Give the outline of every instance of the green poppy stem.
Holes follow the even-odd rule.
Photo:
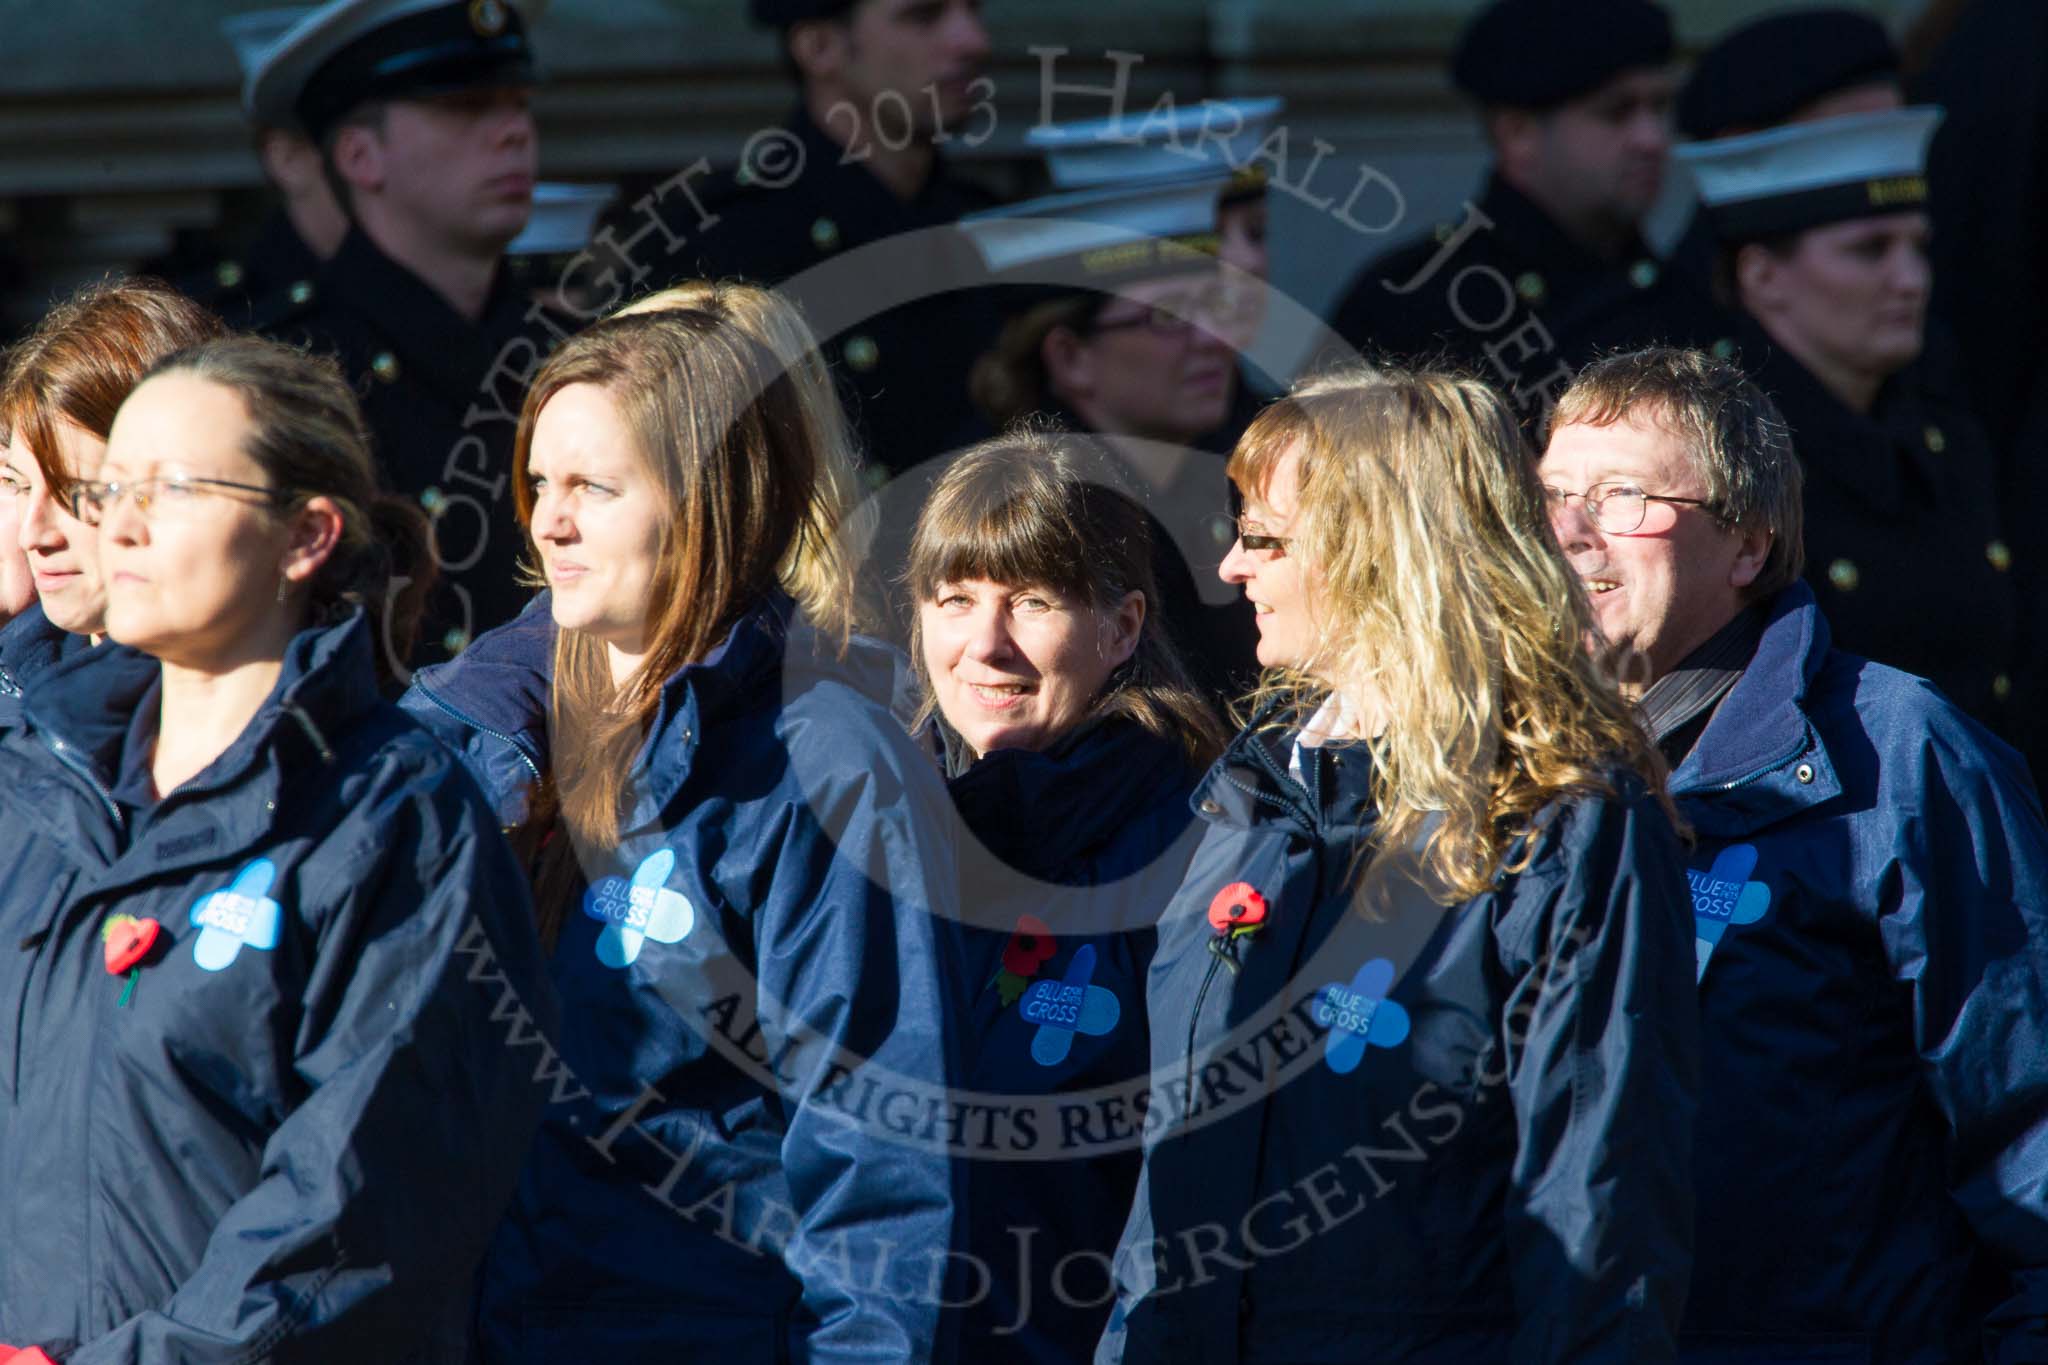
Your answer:
[[[127,981],[116,1008],[126,1007],[133,993],[140,974],[140,967],[131,968]]]

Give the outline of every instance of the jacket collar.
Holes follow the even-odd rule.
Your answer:
[[[641,793],[635,802],[633,826],[652,824],[667,809],[688,778],[694,757],[706,728],[771,696],[779,703],[789,683],[779,669],[794,621],[800,620],[793,601],[778,589],[744,612],[722,640],[702,660],[682,666],[663,685],[654,719],[636,765]]]
[[[1495,225],[1491,234],[1499,245],[1521,258],[1523,264],[1551,277],[1553,298],[1560,291],[1573,294],[1592,282],[1620,279],[1629,260],[1655,257],[1638,233],[1628,245],[1618,264],[1602,259],[1576,242],[1537,204],[1495,172],[1490,174],[1479,207]]]
[[[210,766],[175,793],[176,818],[157,821],[155,809],[143,823],[155,835],[175,827],[186,834],[188,819],[217,825],[224,837],[202,841],[180,839],[193,853],[181,861],[210,860],[251,846],[271,826],[283,786],[284,751],[289,747],[321,764],[333,762],[336,739],[360,715],[379,703],[371,631],[359,610],[340,624],[305,628],[288,644],[278,683],[241,734]],[[159,682],[157,661],[125,646],[109,645],[63,662],[41,678],[27,708],[29,736],[21,739],[65,767],[79,767],[104,797],[112,790],[128,760],[133,716]],[[181,858],[158,858],[151,871],[169,871]],[[246,800],[191,800],[233,791]]]
[[[1752,318],[1744,316],[1739,331],[1742,357],[1760,383],[1779,405],[1794,436],[1799,457],[1810,478],[1820,477],[1832,488],[1891,517],[1899,514],[1907,497],[1905,471],[1917,465],[1924,487],[1911,493],[1915,499],[1940,497],[1941,472],[1929,465],[1922,446],[1895,433],[1923,431],[1926,423],[1919,410],[1924,362],[1917,361],[1884,383],[1871,414],[1858,413],[1842,402]]]
[[[421,376],[432,391],[452,395],[473,395],[490,372],[502,343],[520,330],[524,310],[518,291],[500,263],[480,321],[467,320],[424,280],[390,258],[359,228],[352,228],[323,272],[323,284],[341,290],[351,307],[364,314],[403,356],[408,370]]]
[[[1828,625],[1807,583],[1797,580],[1772,599],[1755,654],[1672,779],[1669,790],[1701,832],[1723,838],[1747,832],[1839,795],[1842,784],[1808,713],[1809,693],[1832,648]]]
[[[832,139],[811,117],[801,101],[786,120],[786,128],[798,138],[806,151],[803,165],[825,168],[822,197],[832,205],[841,228],[854,228],[852,246],[870,239],[857,231],[863,225],[870,225],[874,237],[889,235],[909,225],[938,225],[954,223],[962,212],[942,154],[934,158],[930,173],[913,198],[905,201],[857,159],[849,158],[848,149]]]
[[[1198,810],[1213,823],[1239,828],[1286,822],[1306,836],[1331,840],[1357,838],[1375,821],[1371,793],[1372,764],[1364,744],[1330,744],[1302,749],[1300,779],[1290,775],[1289,764],[1304,716],[1290,713],[1293,705],[1283,697],[1262,705],[1205,776],[1195,795]]]
[[[543,756],[548,752],[546,729],[556,633],[551,611],[551,594],[543,591],[510,623],[484,634],[449,662],[416,670],[411,684],[420,694],[470,729],[505,737],[538,769],[546,767]]]
[[[90,638],[62,630],[49,621],[38,601],[0,627],[0,695],[21,696],[37,676],[62,661],[91,649]]]
[[[1086,723],[1045,751],[1001,750],[986,755],[949,780],[949,791],[964,821],[990,851],[1013,868],[1053,882],[1096,848],[1109,844],[1176,789],[1185,794],[1193,784],[1188,761],[1180,746],[1121,716]],[[946,728],[949,754],[959,742]]]

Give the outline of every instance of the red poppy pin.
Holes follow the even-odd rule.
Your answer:
[[[1235,938],[1255,931],[1264,925],[1268,911],[1267,899],[1248,883],[1239,881],[1223,887],[1212,900],[1207,911],[1208,920],[1217,934]]]
[[[1004,1007],[1010,1006],[1020,996],[1045,962],[1056,954],[1056,943],[1048,926],[1036,916],[1026,914],[1019,917],[1016,928],[1002,954],[1002,968],[993,979]]]
[[[161,932],[161,926],[156,919],[119,914],[109,918],[102,927],[103,952],[106,969],[110,975],[129,977],[117,1006],[126,1006],[134,989],[142,964],[154,947]]]

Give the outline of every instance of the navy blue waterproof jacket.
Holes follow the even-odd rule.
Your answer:
[[[416,670],[399,705],[461,755],[490,798],[503,826],[514,827],[524,820],[533,791],[541,781],[548,762],[548,699],[556,634],[549,593],[542,592],[512,621],[480,636],[451,661]]]
[[[957,1148],[969,1162],[971,1283],[964,1287],[963,1337],[976,1361],[1064,1362],[1088,1358],[1109,1315],[1107,1261],[1116,1248],[1135,1189],[1140,1160],[1135,1131],[1122,1114],[1126,1093],[1150,1071],[1143,984],[1154,944],[1153,922],[1176,890],[1202,830],[1188,803],[1198,775],[1181,744],[1114,716],[1086,727],[1043,753],[1008,749],[987,754],[948,783],[966,830],[960,855],[967,966],[970,1092]]]
[[[59,662],[90,647],[89,637],[68,633],[50,623],[39,603],[32,604],[0,627],[0,734],[20,723],[27,688],[38,675]]]
[[[292,640],[277,687],[238,739],[209,767],[163,800],[130,807],[114,801],[146,761],[158,689],[156,664],[120,646],[99,647],[40,676],[23,725],[0,739],[0,1171],[0,1342],[43,1347],[66,1365],[459,1359],[474,1273],[509,1197],[545,1097],[532,1081],[541,1030],[555,1025],[524,881],[470,778],[444,749],[377,695],[370,632],[360,617]],[[103,935],[121,915],[158,923],[157,941],[130,976],[109,972]]]
[[[564,1002],[563,1056],[548,1117],[486,1271],[480,1326],[485,1359],[496,1362],[733,1360],[922,1360],[940,1354],[940,1303],[955,1297],[955,1178],[946,1157],[945,1082],[957,1078],[958,1034],[946,1001],[938,913],[950,913],[955,870],[942,834],[950,814],[940,776],[885,706],[901,677],[901,654],[857,637],[842,657],[780,596],[743,617],[713,654],[673,676],[633,773],[621,849],[585,863],[591,883],[568,912],[551,967]]]
[[[1697,925],[1703,1076],[1697,1150],[1698,1252],[1686,1321],[1689,1361],[2048,1361],[2048,847],[2039,800],[2017,756],[1922,680],[1830,649],[1828,626],[1808,587],[1795,583],[1775,600],[1755,656],[1673,777],[1673,792],[1700,841],[1689,863]]]
[[[1370,854],[1369,756],[1363,744],[1303,748],[1298,782],[1288,772],[1291,735],[1254,726],[1218,761],[1198,795],[1210,829],[1165,920],[1147,985],[1155,1074],[1141,1114],[1147,1165],[1117,1265],[1118,1300],[1097,1360],[1160,1362],[1428,1362],[1432,1365],[1670,1360],[1691,1258],[1690,1140],[1698,1057],[1687,898],[1678,836],[1638,778],[1617,774],[1614,796],[1562,800],[1541,813],[1526,865],[1472,900],[1445,909],[1422,892],[1411,850]],[[1227,923],[1259,922],[1251,932],[1218,934],[1210,913]]]

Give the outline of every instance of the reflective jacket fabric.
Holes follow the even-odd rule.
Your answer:
[[[39,603],[32,603],[28,608],[0,626],[0,734],[20,723],[27,687],[42,671],[90,647],[89,638],[63,631],[48,620]]]
[[[126,812],[108,793],[143,761],[158,671],[131,650],[103,645],[40,676],[23,725],[0,743],[0,1139],[0,1342],[42,1345],[67,1365],[458,1359],[474,1272],[508,1198],[544,1098],[532,1083],[535,1026],[554,1024],[524,882],[471,781],[439,745],[377,696],[368,629],[360,618],[296,637],[274,693],[226,753],[164,800]],[[132,973],[113,974],[108,960],[141,929],[120,916],[159,926]]]
[[[2048,844],[2038,799],[2016,755],[1922,680],[1832,649],[1826,620],[1803,582],[1777,597],[1755,657],[1675,774],[1672,789],[1700,841],[1688,860],[1697,924],[1704,1077],[1697,1142],[1698,1250],[1687,1320],[1688,1358],[1703,1361],[2048,1361]]]
[[[1097,1360],[1161,1362],[1634,1362],[1670,1359],[1691,1255],[1690,1135],[1698,1048],[1680,846],[1666,817],[1632,774],[1615,777],[1617,796],[1572,798],[1542,812],[1526,866],[1474,899],[1446,909],[1422,894],[1411,850],[1367,856],[1369,757],[1360,745],[1300,749],[1299,781],[1289,774],[1290,736],[1254,726],[1222,757],[1198,795],[1210,828],[1165,919],[1148,981],[1155,1086],[1142,1116],[1147,1165],[1116,1265],[1120,1295]]]
[[[975,1361],[1064,1362],[1088,1358],[1108,1316],[1106,1262],[1116,1247],[1135,1188],[1140,1158],[1135,1129],[1123,1115],[1129,1092],[1142,1089],[1150,1066],[1143,991],[1154,939],[1151,925],[1176,890],[1201,830],[1188,801],[1198,776],[1180,745],[1119,717],[1089,727],[1043,753],[1011,750],[987,754],[948,784],[966,829],[960,856],[966,940],[971,1099],[957,1146],[970,1164],[970,1249],[987,1282],[967,1285],[962,1332]]]
[[[944,1143],[945,1082],[957,1078],[958,1038],[944,992],[958,964],[942,964],[935,909],[950,914],[956,872],[943,837],[950,814],[939,774],[885,707],[902,656],[858,638],[841,659],[782,597],[746,615],[713,654],[673,676],[633,774],[621,849],[585,860],[591,883],[569,908],[551,966],[564,1002],[563,1073],[517,1200],[488,1263],[481,1320],[485,1358],[497,1362],[730,1360],[923,1360],[942,1353],[938,1303],[951,1294],[956,1199]]]

